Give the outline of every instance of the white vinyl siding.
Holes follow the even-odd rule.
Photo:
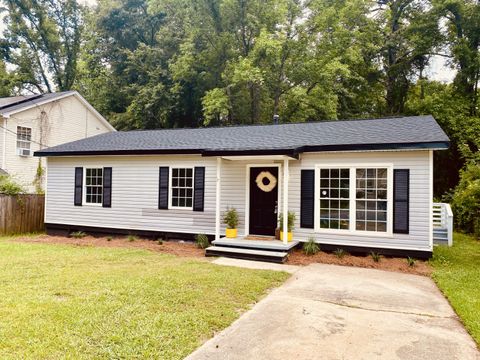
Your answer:
[[[57,145],[112,131],[82,103],[73,95],[14,114],[0,124],[8,129],[5,139],[6,144],[2,145],[1,153],[5,147],[5,170],[31,192],[35,191],[34,181],[39,163],[46,167],[46,159],[33,156],[34,152],[44,148]],[[17,127],[31,128],[30,156],[17,156]],[[0,129],[0,142],[3,142],[3,129]],[[0,167],[2,167],[3,156],[0,160]]]
[[[380,152],[318,153],[302,154],[300,160],[290,160],[289,195],[289,210],[295,212],[297,216],[294,232],[294,239],[305,241],[312,235],[319,242],[331,244],[372,247],[379,247],[430,251],[430,188],[429,151],[409,151],[399,152]],[[164,156],[129,156],[49,158],[46,218],[46,223],[81,225],[98,227],[131,229],[198,234],[198,233],[215,234],[215,226],[216,158],[191,155]],[[362,232],[345,234],[317,233],[312,229],[300,228],[300,169],[315,169],[318,164],[340,167],[349,167],[353,164],[381,167],[385,164],[391,164],[393,169],[399,168],[410,169],[410,234],[389,234]],[[205,166],[205,204],[203,212],[186,211],[182,209],[158,209],[159,166],[182,168]],[[74,170],[76,166],[94,167],[106,165],[114,167],[115,175],[112,180],[112,208],[90,207],[77,207],[73,206]],[[239,214],[239,235],[243,235],[245,228],[246,205],[248,201],[247,188],[248,174],[247,165],[271,165],[273,161],[233,161],[223,160],[221,175],[221,214],[229,207],[235,207]],[[275,161],[281,166],[279,170],[279,187],[283,184],[283,171],[282,162]],[[283,203],[280,191],[279,212]],[[225,227],[222,223],[220,232],[224,233]]]

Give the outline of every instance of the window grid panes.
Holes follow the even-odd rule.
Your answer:
[[[347,168],[337,169],[320,169],[320,228],[325,229],[334,229],[349,230],[349,219],[350,213],[349,209],[350,175],[350,170]]]
[[[356,230],[362,231],[387,232],[387,168],[358,168],[356,171]]]
[[[86,170],[85,185],[86,183],[85,190],[85,202],[92,204],[102,204],[103,196],[103,168],[87,168]]]
[[[31,128],[17,126],[17,149],[21,149],[30,150],[31,140]]]
[[[171,188],[172,188],[171,202],[171,206],[174,207],[192,208],[193,204],[193,168],[172,168]]]

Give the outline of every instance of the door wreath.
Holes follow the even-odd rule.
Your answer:
[[[277,180],[274,175],[267,171],[261,171],[256,178],[256,183],[258,187],[259,188],[263,191],[266,192],[270,192],[275,188],[277,184]]]

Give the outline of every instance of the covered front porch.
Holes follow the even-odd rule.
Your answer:
[[[288,235],[289,192],[290,162],[299,160],[294,156],[288,155],[265,155],[237,156],[233,155],[217,157],[216,162],[215,227],[215,239],[212,246],[206,250],[206,256],[223,256],[265,261],[284,262],[289,252],[300,242],[293,239],[290,243],[285,235],[283,241],[276,239],[279,230]],[[237,228],[237,235],[234,239],[225,237],[225,227],[223,223],[223,215],[228,208],[238,208],[241,225]],[[232,179],[232,169],[237,169],[239,177]],[[284,225],[279,229],[279,220]]]

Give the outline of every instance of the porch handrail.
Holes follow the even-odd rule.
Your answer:
[[[452,246],[453,242],[453,213],[450,204],[446,203],[433,203],[433,229],[439,229],[446,230],[447,234],[448,246]]]

